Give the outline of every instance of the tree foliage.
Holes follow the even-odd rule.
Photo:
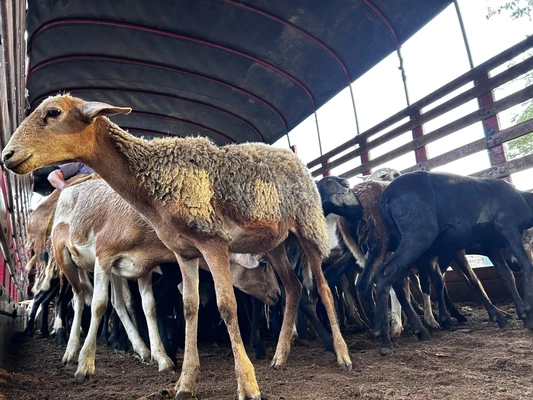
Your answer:
[[[488,19],[495,15],[500,14],[507,11],[512,19],[516,19],[524,17],[528,17],[530,21],[532,19],[533,5],[533,0],[516,0],[514,1],[507,2],[494,9],[495,8],[488,7],[486,18]]]
[[[517,0],[507,2],[494,9],[489,6],[486,17],[488,19],[496,15],[504,13],[508,13],[512,19],[517,19],[525,17],[532,21],[533,7],[533,0]],[[513,159],[533,153],[533,132],[513,140],[507,142],[507,155],[509,159]],[[520,123],[533,118],[533,98],[523,103],[524,109],[520,114],[516,115],[512,118],[512,123]],[[524,80],[526,87],[533,84],[533,71],[530,71],[518,79]],[[533,57],[530,51],[525,57]]]
[[[507,154],[509,159],[513,159],[516,158],[533,153],[533,132],[515,139],[508,142],[508,150]],[[533,99],[525,103],[527,108],[520,114],[515,116],[512,121],[516,123],[520,123],[533,118]]]

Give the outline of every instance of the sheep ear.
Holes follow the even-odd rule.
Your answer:
[[[101,116],[110,116],[118,114],[129,114],[132,110],[131,108],[123,107],[116,107],[105,103],[99,102],[85,102],[77,106],[80,113],[85,117],[89,119],[95,118]]]

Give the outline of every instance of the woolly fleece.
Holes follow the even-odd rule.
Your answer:
[[[219,206],[231,211],[230,217],[239,222],[278,221],[294,219],[298,233],[304,238],[317,246],[323,258],[328,254],[328,237],[319,195],[307,169],[295,154],[288,150],[276,148],[260,143],[241,144],[218,147],[205,138],[197,137],[154,139],[149,141],[130,135],[108,120],[108,132],[116,148],[125,156],[132,171],[140,182],[157,201],[163,204],[178,203],[186,210],[182,216],[186,225],[204,234],[227,236],[222,217],[223,213],[216,213]]]

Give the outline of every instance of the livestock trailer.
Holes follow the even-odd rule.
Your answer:
[[[147,138],[204,135],[219,145],[249,142],[282,143],[296,151],[300,144],[291,140],[290,132],[311,116],[309,140],[316,141],[319,155],[305,161],[314,178],[335,174],[347,178],[364,175],[409,153],[414,161],[400,172],[440,169],[453,161],[481,153],[486,154],[491,166],[474,170],[473,176],[512,180],[512,174],[533,168],[533,153],[508,160],[505,144],[533,132],[533,119],[528,118],[502,129],[498,115],[512,107],[533,100],[533,35],[478,64],[473,62],[458,0],[257,1],[253,0],[114,1],[100,0],[0,0],[0,140],[3,149],[21,121],[49,96],[67,92],[84,99],[131,107],[131,114],[112,117],[113,121],[133,134]],[[26,314],[21,302],[30,298],[34,272],[24,269],[31,256],[24,247],[33,186],[44,178],[38,174],[22,177],[3,169],[1,173],[0,220],[0,367],[11,336],[24,329]],[[441,12],[454,13],[469,67],[449,82],[412,102],[408,96],[409,70],[403,62],[402,45]],[[356,99],[358,95],[352,84],[392,53],[397,55],[398,77],[405,91],[405,107],[366,129],[360,129]],[[324,152],[328,134],[321,127],[320,108],[347,87],[355,129],[349,139]],[[432,157],[427,146],[448,137],[453,142],[464,129],[479,124],[484,135]],[[528,85],[500,99],[493,95],[498,89],[526,75],[531,78]],[[498,279],[487,266],[482,274],[489,279],[489,295],[502,296]],[[373,149],[389,144],[388,149],[373,157]],[[376,85],[385,97],[386,88]],[[476,105],[465,111],[466,103]]]

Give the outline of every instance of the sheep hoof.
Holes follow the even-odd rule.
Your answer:
[[[273,362],[272,364],[271,362],[270,368],[275,370],[279,370],[283,369],[284,366]]]
[[[67,344],[67,342],[65,330],[62,326],[61,328],[58,328],[56,332],[55,342],[57,346],[62,346]]]
[[[468,319],[463,315],[462,314],[458,314],[456,317],[457,322],[460,323],[464,323],[468,322]]]
[[[391,348],[387,347],[380,347],[379,352],[382,356],[388,356],[393,354],[393,352]]]
[[[502,317],[498,318],[497,317],[496,321],[500,329],[501,328],[505,328],[508,324],[508,322],[506,318]]]
[[[428,340],[430,339],[430,335],[428,331],[424,328],[423,328],[416,332],[416,333],[419,340],[422,341]]]
[[[442,318],[440,324],[441,325],[443,329],[450,331],[456,330],[455,329],[451,320],[450,319]]]
[[[264,349],[256,349],[255,352],[255,359],[258,360],[263,360],[267,358],[267,357],[266,353]]]
[[[81,382],[85,380],[86,379],[90,378],[91,374],[83,372],[79,372],[79,371],[75,373],[75,379],[77,382]]]
[[[524,326],[525,328],[529,329],[533,329],[533,316],[528,317],[530,318],[526,318],[523,320]]]
[[[194,392],[187,391],[180,391],[176,394],[175,399],[177,400],[179,400],[194,399],[195,397],[193,393]]]
[[[166,399],[174,399],[176,395],[176,390],[173,388],[170,388],[162,390],[162,396]]]

